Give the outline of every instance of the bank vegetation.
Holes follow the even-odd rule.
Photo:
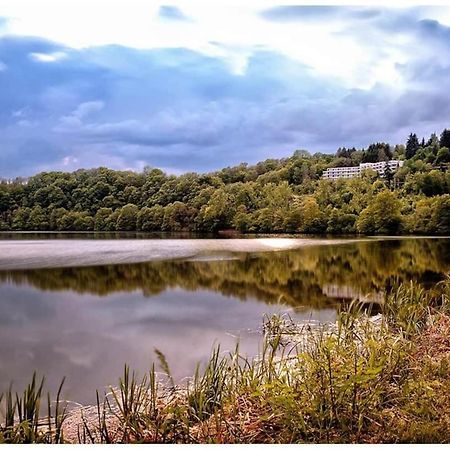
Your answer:
[[[364,149],[340,148],[335,155],[318,153],[313,155],[303,150],[296,151],[291,157],[280,159],[269,159],[254,165],[242,164],[206,174],[189,173],[178,176],[168,175],[159,169],[147,167],[140,173],[102,168],[72,172],[44,172],[25,180],[21,179],[0,183],[0,230],[71,231],[180,231],[213,232],[230,229],[246,233],[408,234],[450,234],[450,130],[444,130],[439,137],[434,134],[420,142],[415,134],[410,135],[405,145],[390,146],[386,143],[375,143]],[[406,161],[403,167],[395,172],[387,171],[384,177],[370,170],[361,177],[351,179],[325,180],[320,177],[328,167],[356,166],[363,162],[386,161],[393,158]]]

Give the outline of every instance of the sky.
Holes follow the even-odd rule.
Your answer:
[[[256,2],[209,2],[183,1],[168,3],[138,0],[1,0],[0,5],[0,177],[28,176],[38,172],[106,166],[115,169],[142,170],[145,166],[158,167],[175,174],[191,171],[205,172],[240,163],[289,156],[297,149],[330,153],[342,146],[364,147],[374,142],[404,143],[410,131],[426,137],[450,127],[450,6],[325,6],[282,4],[263,0]]]

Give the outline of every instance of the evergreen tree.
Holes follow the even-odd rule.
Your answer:
[[[386,164],[384,172],[384,177],[386,181],[386,183],[389,188],[392,186],[392,182],[394,178],[394,173],[391,169],[388,164]]]
[[[448,129],[444,129],[440,137],[440,147],[445,147],[449,149],[450,149],[450,130]]]
[[[406,145],[406,149],[405,153],[406,159],[410,159],[414,157],[418,150],[420,146],[419,143],[417,136],[415,133],[411,133],[408,138]]]
[[[362,162],[365,163],[369,162],[373,163],[381,161],[387,161],[392,159],[393,154],[389,144],[381,142],[370,144],[368,148],[363,153]]]

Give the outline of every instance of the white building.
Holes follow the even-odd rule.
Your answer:
[[[0,184],[5,184],[9,185],[14,183],[19,184],[25,185],[28,184],[28,178],[19,178],[21,177],[13,179],[0,178]]]
[[[327,179],[332,179],[351,178],[360,176],[364,170],[371,169],[384,176],[385,170],[387,165],[391,171],[394,172],[399,168],[403,166],[404,161],[398,160],[391,160],[387,162],[383,161],[374,163],[362,163],[358,166],[352,167],[339,167],[329,168],[323,173],[322,178]]]
[[[360,176],[361,172],[359,165],[354,167],[339,167],[329,168],[324,172],[322,177],[325,179],[352,178],[355,177]]]

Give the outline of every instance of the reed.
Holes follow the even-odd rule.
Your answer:
[[[0,406],[3,406],[4,412],[4,421],[0,423],[0,442],[7,443],[60,443],[64,441],[63,432],[63,427],[64,421],[67,415],[66,403],[61,400],[61,394],[63,385],[65,380],[63,379],[59,387],[54,403],[51,399],[50,393],[47,394],[47,418],[41,418],[44,381],[43,376],[39,382],[36,373],[33,373],[31,381],[26,387],[22,394],[12,392],[12,384],[6,394],[0,395]]]

